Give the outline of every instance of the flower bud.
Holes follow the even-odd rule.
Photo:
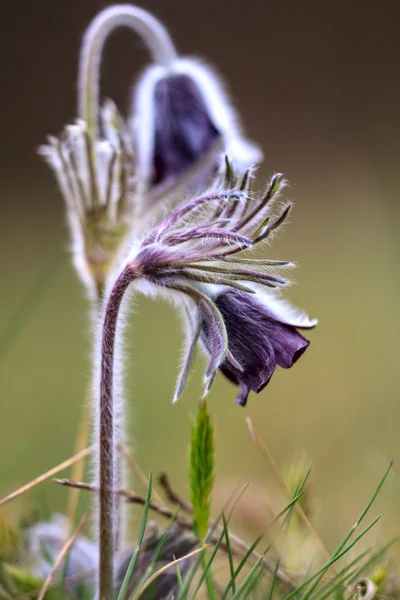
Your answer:
[[[262,159],[261,151],[243,138],[236,115],[217,75],[207,66],[194,59],[177,58],[169,66],[153,65],[144,72],[134,91],[133,127],[135,132],[138,167],[143,191],[147,193],[152,187],[173,182],[198,163],[199,171],[195,168],[189,184],[191,188],[201,187],[207,184],[209,178],[218,165],[220,157],[216,156],[205,172],[201,160],[219,137],[223,140],[222,151],[228,154],[236,171],[243,172]]]

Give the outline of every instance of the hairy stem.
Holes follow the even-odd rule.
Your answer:
[[[86,121],[89,134],[97,138],[99,98],[99,75],[102,53],[105,42],[114,29],[122,26],[129,27],[142,37],[151,52],[155,62],[167,66],[176,58],[176,51],[168,32],[158,20],[146,11],[138,7],[127,4],[117,4],[109,7],[100,12],[93,20],[86,31],[82,42],[80,58],[78,82],[78,116]]]
[[[100,600],[112,600],[113,594],[113,556],[119,522],[118,498],[115,492],[118,486],[118,470],[116,466],[116,446],[119,440],[115,440],[115,426],[114,380],[117,325],[122,299],[129,285],[135,278],[135,275],[129,264],[120,274],[115,282],[106,304],[102,332],[99,410],[99,433],[97,442],[99,459],[99,541],[100,551],[99,596]]]

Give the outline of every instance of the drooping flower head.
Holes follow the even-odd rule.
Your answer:
[[[134,274],[137,286],[147,293],[162,291],[177,298],[179,306],[184,306],[190,332],[186,357],[176,390],[175,400],[181,395],[192,364],[197,343],[202,342],[209,358],[206,374],[205,392],[209,390],[218,368],[233,382],[239,386],[238,402],[245,406],[250,389],[258,393],[267,385],[277,366],[289,369],[305,351],[309,343],[297,329],[314,327],[317,323],[299,314],[276,297],[276,291],[287,284],[286,279],[279,274],[279,270],[294,266],[286,261],[264,260],[241,256],[244,252],[266,241],[287,217],[291,204],[278,204],[279,194],[286,182],[280,174],[274,175],[262,197],[254,198],[248,189],[251,181],[250,173],[246,173],[242,180],[235,182],[224,191],[212,191],[175,210],[144,239],[130,254],[125,268]],[[232,184],[232,174],[227,177]]]
[[[232,361],[229,356],[220,364],[220,369],[228,379],[240,387],[236,402],[245,406],[250,391],[261,392],[269,382],[277,366],[291,368],[308,347],[309,343],[298,330],[315,326],[316,322],[298,315],[291,310],[287,310],[287,304],[276,300],[273,296],[260,292],[253,297],[241,291],[226,289],[215,298],[215,304],[225,322],[229,344],[229,350],[236,361]],[[201,337],[206,349],[212,347],[212,335],[207,324],[203,324]]]

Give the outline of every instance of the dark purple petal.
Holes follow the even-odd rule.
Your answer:
[[[189,168],[209,150],[213,142],[219,137],[219,133],[210,118],[204,101],[196,83],[187,75],[177,74],[161,78],[155,86],[155,105],[154,109],[155,119],[155,130],[153,185],[159,184],[172,177],[179,175]]]
[[[277,321],[270,319],[269,331],[268,335],[275,352],[276,363],[283,368],[291,368],[305,351],[309,345],[309,341],[304,338],[294,327],[282,324]]]
[[[258,393],[267,385],[273,374],[277,365],[288,369],[294,364],[310,344],[294,327],[277,322],[271,313],[252,296],[246,293],[235,290],[228,290],[220,294],[214,302],[220,311],[225,322],[228,336],[229,351],[240,365],[242,370],[238,369],[227,357],[220,367],[225,376],[239,387],[238,403],[245,406],[250,389]],[[208,326],[203,322],[202,339],[207,349],[210,343],[210,334]]]

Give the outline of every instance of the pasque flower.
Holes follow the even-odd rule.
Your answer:
[[[78,83],[78,119],[64,129],[59,137],[50,137],[40,151],[53,170],[66,205],[74,264],[92,300],[93,322],[101,312],[104,290],[126,255],[126,244],[133,231],[137,236],[148,230],[149,221],[157,222],[153,212],[166,204],[159,199],[181,201],[189,190],[204,189],[220,167],[222,156],[228,151],[237,170],[242,172],[261,157],[260,150],[243,139],[236,115],[218,78],[209,68],[197,61],[179,57],[168,33],[161,23],[146,11],[128,4],[117,4],[106,8],[97,15],[85,32],[80,53]],[[122,437],[121,428],[105,408],[113,393],[111,381],[102,374],[100,414],[95,431],[100,457],[98,470],[100,491],[100,597],[110,597],[113,578],[112,557],[120,542],[119,528],[123,533],[122,519],[113,517],[120,503],[111,491],[123,482],[122,470],[115,456],[113,438]],[[104,45],[110,34],[119,26],[129,27],[141,36],[152,53],[153,63],[144,73],[134,90],[131,114],[125,122],[112,102],[100,103],[100,69]],[[215,199],[206,204],[215,207],[212,232],[205,223],[185,230],[176,227],[176,212],[156,233],[157,240],[154,244],[147,238],[141,247],[137,265],[149,270],[154,247],[170,259],[172,247],[177,246],[177,257],[189,258],[182,250],[187,246],[213,242],[216,251],[233,241],[247,246],[252,244],[246,233],[229,231],[224,223],[231,209],[241,211],[242,198],[240,194],[232,197],[231,208],[221,207]],[[185,274],[171,278],[172,287],[164,286],[170,293],[179,292],[195,273],[196,281],[183,292],[201,308],[200,314],[211,323],[216,314],[213,302],[197,287],[202,268],[183,268],[174,262],[169,270]],[[105,313],[115,339],[118,311],[113,302],[121,303],[123,293],[118,286],[112,295],[111,311]],[[143,275],[142,281],[156,279],[158,289],[165,284],[165,269],[157,269],[151,276]],[[211,367],[217,367],[224,354],[213,347],[211,351]],[[226,348],[226,331],[220,321],[214,343],[220,345],[223,336]],[[109,360],[111,377],[114,353],[104,353],[102,366]],[[130,280],[126,273],[118,279],[119,283]],[[219,279],[205,273],[205,280]],[[190,209],[181,216],[193,216]],[[116,342],[108,339],[111,349]]]
[[[177,301],[188,320],[188,348],[178,383],[175,398],[181,396],[199,341],[204,345],[209,358],[205,376],[207,393],[219,368],[240,388],[238,400],[243,405],[250,390],[259,391],[267,384],[277,365],[290,367],[309,344],[297,331],[298,323],[280,315],[261,289],[276,290],[287,282],[278,272],[280,267],[290,267],[288,262],[250,259],[239,255],[263,242],[283,223],[291,207],[287,204],[278,205],[276,201],[285,182],[281,175],[273,176],[264,196],[256,198],[250,193],[251,174],[247,169],[262,158],[259,149],[244,139],[235,113],[219,79],[208,67],[196,60],[180,57],[164,27],[146,11],[128,4],[116,4],[100,12],[84,34],[80,58],[78,84],[78,120],[66,128],[58,139],[53,137],[41,150],[54,172],[67,207],[75,265],[93,299],[94,319],[101,318],[101,327],[97,328],[101,360],[94,384],[95,407],[98,411],[95,430],[99,495],[99,598],[113,597],[114,560],[123,532],[119,501],[114,492],[123,481],[115,444],[121,439],[122,419],[115,418],[123,412],[118,368],[119,316],[124,295],[130,284],[146,293],[163,293]],[[131,114],[125,123],[112,102],[100,103],[100,68],[104,44],[112,31],[119,26],[130,27],[142,37],[152,54],[154,64],[146,70],[134,89]],[[198,194],[193,200],[172,211],[162,222],[153,216],[161,205],[160,199],[181,202],[188,192]],[[220,171],[226,152],[230,157],[224,182],[216,184],[205,194],[199,194]],[[137,239],[130,251],[126,247],[133,231]],[[246,337],[249,345],[260,346],[259,356],[242,341]],[[148,234],[150,220],[159,224]]]
[[[241,183],[230,190],[210,193],[195,199],[174,211],[150,234],[146,237],[129,257],[125,268],[136,282],[137,287],[147,293],[167,292],[185,307],[190,334],[186,356],[175,394],[175,400],[181,395],[192,364],[197,343],[201,342],[209,357],[206,373],[206,393],[212,383],[218,368],[232,381],[239,386],[238,402],[245,406],[250,389],[259,393],[269,382],[277,366],[290,369],[310,344],[298,330],[314,327],[316,322],[297,312],[276,296],[276,290],[287,284],[287,280],[277,273],[280,269],[293,266],[286,261],[260,260],[237,256],[265,241],[284,221],[290,209],[290,204],[277,206],[278,195],[286,183],[280,173],[272,178],[264,196],[256,199],[246,190],[250,178],[248,172]]]
[[[116,517],[112,490],[117,487],[114,465],[116,428],[114,415],[121,412],[120,373],[114,357],[119,347],[121,306],[128,288],[136,289],[147,294],[162,293],[174,299],[187,316],[188,336],[186,355],[175,393],[175,401],[181,394],[192,366],[197,344],[202,339],[209,357],[205,375],[205,394],[209,390],[219,368],[240,387],[238,401],[244,405],[250,388],[259,392],[268,382],[277,365],[290,367],[309,343],[294,329],[297,324],[282,316],[282,307],[263,308],[260,289],[268,288],[273,290],[285,285],[287,281],[276,271],[292,265],[286,261],[260,260],[240,256],[246,251],[264,242],[284,221],[290,210],[290,204],[278,204],[277,199],[286,182],[280,174],[273,176],[263,197],[253,197],[250,189],[251,175],[248,171],[239,182],[227,161],[226,188],[217,183],[215,188],[177,208],[140,241],[135,243],[114,282],[109,285],[98,343],[101,360],[99,378],[96,384],[100,426],[98,440],[100,483],[100,595],[109,596],[113,580],[112,563]],[[302,325],[314,326],[315,322],[300,321]]]
[[[138,168],[142,190],[154,197],[167,192],[183,180],[188,187],[194,189],[204,186],[219,163],[221,148],[228,154],[236,171],[243,173],[251,166],[262,160],[262,154],[259,148],[244,138],[235,111],[218,75],[207,65],[199,60],[177,56],[166,65],[156,65],[147,67],[134,90],[133,130],[135,134]],[[220,138],[221,144],[214,144]],[[214,146],[217,152],[212,152]]]

